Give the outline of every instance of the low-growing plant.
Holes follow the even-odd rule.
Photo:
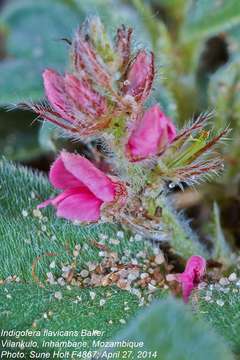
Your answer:
[[[224,159],[227,152],[224,141],[229,138],[229,128],[218,113],[216,127],[213,123],[214,112],[201,112],[183,124],[182,117],[176,121],[158,96],[162,86],[170,100],[174,94],[179,103],[179,83],[174,89],[174,75],[166,79],[159,75],[159,62],[152,51],[139,45],[133,26],[121,25],[111,37],[98,16],[89,16],[77,29],[72,39],[64,38],[69,54],[69,64],[64,73],[48,67],[42,73],[46,99],[39,101],[20,101],[17,109],[32,110],[43,123],[40,135],[41,144],[57,151],[51,136],[71,142],[72,152],[62,147],[51,166],[48,178],[2,159],[0,165],[1,186],[0,221],[0,233],[2,244],[2,254],[0,258],[1,314],[4,329],[39,329],[38,348],[43,348],[44,330],[55,331],[61,327],[66,331],[64,339],[74,341],[74,336],[66,335],[69,329],[77,331],[81,327],[91,330],[94,325],[103,330],[100,347],[92,340],[87,346],[93,360],[102,354],[117,351],[116,342],[120,342],[120,355],[128,349],[129,341],[133,343],[143,339],[143,351],[153,358],[203,359],[210,355],[212,359],[233,359],[229,345],[236,354],[239,347],[234,338],[237,325],[225,331],[224,319],[227,313],[219,311],[225,304],[237,306],[238,277],[235,273],[227,277],[232,267],[237,265],[238,259],[227,242],[222,228],[219,207],[214,202],[213,219],[207,228],[215,241],[208,247],[192,229],[186,217],[175,208],[173,193],[193,188],[206,181],[215,181],[218,175],[228,184],[229,171],[223,175]],[[161,46],[168,50],[171,59],[170,33],[168,38],[164,25],[156,27],[157,22],[151,23],[151,10],[137,0],[132,2],[141,15],[151,38],[153,51],[160,46],[154,31],[163,36],[164,42]],[[217,310],[210,309],[217,291],[223,292],[225,300],[216,300]],[[213,105],[221,107],[222,92],[211,98]],[[185,305],[169,297],[170,293],[175,295],[182,294]],[[30,305],[24,323],[20,315],[20,305],[25,309]],[[209,83],[213,95],[220,72]],[[210,321],[218,333],[227,340],[227,345],[205,322]],[[167,74],[174,74],[174,59],[166,68]],[[80,143],[90,152],[78,152]],[[132,352],[133,359],[138,356],[135,348]],[[80,344],[70,346],[80,351]],[[236,113],[234,106],[231,116],[235,119]],[[184,32],[192,24],[185,24]],[[175,5],[171,7],[173,18]],[[199,99],[202,105],[207,99]],[[26,349],[28,357],[31,350]],[[56,342],[51,351],[57,347]]]

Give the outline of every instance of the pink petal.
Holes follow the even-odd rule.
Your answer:
[[[127,28],[123,25],[117,29],[116,44],[116,48],[118,52],[121,61],[121,65],[123,69],[127,64],[128,64],[130,56],[131,48],[131,40],[133,29],[131,28]]]
[[[37,204],[37,209],[39,209],[47,207],[47,206],[52,204],[52,200],[54,199],[50,199],[46,200],[40,204],[38,206]]]
[[[91,192],[98,198],[106,202],[110,202],[114,200],[115,196],[115,186],[113,182],[100,170],[95,167],[90,161],[83,157],[79,155],[73,154],[63,151],[61,155],[64,165],[67,170],[87,187],[88,187]]]
[[[85,222],[96,221],[100,218],[100,208],[103,202],[99,199],[95,197],[95,195],[90,192],[89,189],[84,186],[81,186],[77,188],[69,189],[58,195],[54,198],[47,200],[38,206],[38,208],[43,208],[49,205],[54,206],[57,210],[57,216],[62,217],[69,220],[77,220]]]
[[[205,273],[206,269],[206,261],[203,257],[199,256],[196,255],[189,258],[186,265],[184,272],[180,274],[169,274],[167,277],[167,281],[177,280],[180,284],[181,283],[184,302],[188,302],[190,296],[193,289],[199,284],[203,277]]]
[[[191,295],[192,291],[193,290],[195,286],[194,286],[193,282],[188,280],[189,281],[183,281],[182,284],[182,293],[183,299],[185,303],[188,303],[190,295]]]
[[[199,256],[191,256],[188,260],[186,265],[184,273],[191,277],[195,283],[199,283],[204,274],[206,270],[206,261],[203,257]]]
[[[154,58],[151,52],[150,58],[144,50],[138,51],[138,53],[132,65],[128,74],[127,79],[129,84],[123,91],[126,93],[135,97],[135,99],[140,101],[145,100],[149,93],[151,89],[154,76]]]
[[[170,143],[173,141],[176,136],[177,132],[176,133],[176,129],[174,125],[171,120],[172,119],[168,119],[167,125],[167,129],[168,141]]]
[[[128,75],[129,87],[129,91],[136,89],[139,85],[143,85],[146,77],[148,73],[148,70],[147,53],[143,50],[137,54],[136,58],[131,67]]]
[[[57,216],[60,217],[71,220],[76,220],[84,222],[94,222],[99,220],[100,216],[100,208],[103,202],[90,193],[80,193],[66,197],[63,201],[61,201],[57,207]]]
[[[47,207],[47,206],[51,205],[55,207],[63,200],[67,197],[73,195],[75,195],[79,193],[91,193],[84,185],[74,188],[68,189],[56,196],[45,201],[37,206],[38,209]]]
[[[73,188],[77,187],[82,184],[79,180],[75,177],[66,169],[62,159],[60,155],[54,162],[52,166],[51,167],[49,175],[49,179],[51,183],[55,188],[63,190],[73,187]]]
[[[72,56],[73,60],[73,65],[77,73],[83,71],[96,83],[104,88],[109,89],[111,82],[111,78],[105,66],[97,54],[96,49],[94,49],[90,41],[88,41],[80,29],[76,33],[75,38],[73,42],[73,52]]]
[[[59,73],[55,71],[50,69],[46,69],[43,74],[44,86],[46,95],[49,101],[52,106],[59,114],[61,116],[65,119],[71,121],[73,121],[73,116],[70,114],[72,113],[71,104],[69,104],[69,100],[66,93],[65,88],[64,79]]]
[[[80,80],[73,75],[66,74],[65,79],[65,86],[66,90],[69,95],[74,101],[76,106],[83,112],[90,115],[95,116],[99,116],[103,115],[106,111],[107,107],[105,99],[101,95],[91,88],[89,83],[85,79]]]
[[[156,155],[167,143],[172,141],[175,136],[176,132],[175,128],[172,122],[167,118],[158,105],[155,105],[146,111],[142,119],[139,120],[134,129],[129,139],[127,144],[126,149],[129,154],[131,159],[135,161],[147,158]]]

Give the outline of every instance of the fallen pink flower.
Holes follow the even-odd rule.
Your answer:
[[[200,283],[205,273],[206,269],[206,261],[203,257],[199,256],[191,256],[188,260],[185,269],[183,273],[177,274],[170,274],[166,276],[167,281],[173,281],[173,280],[177,281],[181,284],[182,288],[182,293],[184,302],[187,303],[191,294],[192,290]]]
[[[154,56],[151,52],[149,57],[145,50],[140,50],[137,55],[130,67],[127,76],[126,80],[123,87],[123,93],[129,95],[133,96],[137,102],[143,102],[148,96],[151,90],[153,82],[154,76]]]
[[[165,146],[172,142],[176,135],[176,130],[174,125],[172,121],[163,113],[158,105],[154,105],[146,111],[142,118],[138,118],[133,126],[134,127],[126,145],[126,151],[131,161],[137,161],[145,159],[158,154],[162,150],[166,147]]]
[[[95,222],[99,220],[102,206],[104,204],[116,203],[123,194],[118,189],[124,189],[123,184],[114,181],[97,168],[87,159],[79,155],[73,154],[63,151],[53,164],[50,171],[49,180],[54,187],[63,191],[63,192],[54,198],[47,200],[38,206],[38,208],[43,208],[49,205],[54,206],[57,210],[57,216],[60,217],[71,220],[77,220],[83,222]]]

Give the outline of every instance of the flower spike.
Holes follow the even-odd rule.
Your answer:
[[[217,144],[227,136],[228,129],[216,134],[210,129],[210,114],[202,114],[193,122],[178,132],[172,120],[164,112],[159,104],[147,107],[147,101],[152,89],[155,73],[154,54],[143,49],[134,50],[132,42],[132,29],[123,25],[118,28],[114,41],[106,32],[99,18],[95,16],[85,21],[75,34],[73,40],[69,42],[71,49],[71,66],[63,75],[52,69],[46,69],[43,74],[46,99],[42,104],[20,105],[24,108],[30,108],[37,113],[38,117],[59,126],[75,140],[79,139],[89,144],[94,139],[100,139],[105,151],[101,151],[101,160],[108,155],[107,161],[100,164],[101,169],[105,169],[111,176],[101,171],[88,160],[79,155],[62,152],[52,166],[49,178],[54,188],[59,189],[61,194],[46,201],[40,207],[52,205],[56,208],[58,216],[71,220],[77,220],[81,222],[104,221],[118,222],[145,237],[159,241],[164,241],[170,237],[164,226],[164,211],[165,197],[176,184],[183,189],[185,184],[192,185],[219,173],[223,166],[221,156],[217,152]],[[194,286],[195,279],[191,278],[187,288]],[[181,275],[181,281],[190,276],[187,269],[187,274]]]

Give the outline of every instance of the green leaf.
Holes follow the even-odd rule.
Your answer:
[[[216,114],[215,120],[217,128],[222,128],[227,123],[236,130],[240,128],[240,116],[239,118],[240,102],[239,88],[240,80],[240,59],[236,58],[221,68],[212,76],[210,80],[209,89],[208,93],[211,106],[215,108]]]
[[[22,59],[13,59],[9,60],[5,60],[0,63],[0,69],[1,73],[0,82],[1,91],[0,96],[0,105],[12,104],[16,104],[24,100],[36,100],[42,97],[43,92],[41,74],[43,70],[43,66],[37,62],[34,64],[28,60]],[[24,75],[24,82],[23,79],[23,73]]]
[[[231,138],[230,136],[231,145],[222,150],[226,155],[226,162],[228,162],[228,166],[226,169],[225,175],[223,179],[227,185],[232,184],[231,186],[235,187],[235,179],[238,177],[239,167],[238,159],[240,154],[239,147],[240,113],[240,96],[239,92],[240,80],[240,58],[237,57],[220,69],[211,77],[208,92],[209,102],[214,109],[216,114],[215,117],[215,125],[217,129],[221,129],[227,124],[231,129]]]
[[[168,298],[154,303],[147,309],[141,312],[117,338],[116,341],[128,341],[143,342],[143,347],[132,350],[136,357],[142,351],[146,352],[146,358],[155,358],[148,353],[156,354],[156,359],[173,360],[171,359],[186,360],[203,360],[208,359],[215,360],[229,360],[234,358],[226,346],[222,341],[204,322],[198,321],[194,318],[187,306],[179,302],[172,298]],[[122,347],[122,355],[124,350],[130,350],[126,347]],[[119,350],[116,346],[111,352]]]
[[[37,61],[43,61],[46,57],[54,62],[60,63],[66,59],[64,46],[61,46],[61,37],[67,37],[71,35],[73,26],[76,26],[81,19],[67,6],[60,0],[54,0],[50,2],[45,0],[37,3],[32,0],[25,0],[20,3],[15,1],[4,9],[0,20],[9,27],[9,37],[7,43],[7,49],[8,53],[15,57],[27,58],[31,58]]]
[[[215,201],[214,203],[213,209],[214,221],[214,237],[213,235],[214,243],[214,251],[213,258],[221,261],[225,263],[225,264],[229,264],[233,261],[234,257],[233,253],[232,253],[228,243],[226,241],[225,236],[223,232],[223,230],[221,226],[220,214],[220,210],[217,203]]]
[[[43,151],[57,152],[55,151],[57,150],[56,143],[57,140],[60,136],[60,129],[55,125],[51,123],[44,121],[42,124],[41,128],[40,128],[38,140],[41,147]]]
[[[0,65],[1,74],[0,83],[1,90],[0,103],[3,104],[15,102],[28,99],[33,100],[37,100],[43,96],[41,74],[44,68],[49,67],[56,67],[59,71],[63,69],[67,59],[67,45],[60,39],[71,37],[72,31],[83,18],[80,13],[76,14],[67,6],[61,1],[57,0],[36,2],[32,0],[26,0],[19,3],[17,0],[5,7],[1,17],[1,22],[7,28],[9,33],[6,43],[8,57]]]
[[[237,281],[232,281],[230,285],[223,286],[219,283],[208,285],[205,289],[200,292],[198,302],[194,305],[197,311],[198,317],[203,319],[204,321],[208,321],[211,325],[219,334],[223,336],[230,345],[235,353],[240,354],[240,343],[239,338],[240,326],[239,315],[240,307],[239,288],[240,282],[238,277]]]
[[[172,1],[166,0],[145,0],[146,3],[151,5],[153,9],[153,12],[155,16],[160,18],[162,17],[167,26],[168,27],[172,37],[177,40],[179,33],[179,29],[181,29],[181,26],[184,19],[185,18],[187,9],[188,9],[190,0],[170,0]]]
[[[194,234],[189,225],[189,223],[184,217],[182,213],[178,213],[174,208],[169,200],[161,197],[160,202],[162,209],[162,219],[164,226],[164,231],[168,234],[169,238],[169,242],[176,253],[180,255],[185,258],[187,258],[193,255],[201,255],[207,257],[207,253],[203,247],[200,243],[198,238],[196,234]]]
[[[161,80],[158,84],[156,81],[156,89],[154,89],[152,93],[150,98],[146,100],[146,106],[152,106],[157,103],[159,103],[161,107],[166,114],[168,116],[172,118],[175,123],[177,122],[178,118],[177,105],[173,95],[168,89],[165,85],[164,86]]]
[[[63,264],[68,265],[73,262],[73,251],[76,244],[80,245],[82,249],[81,254],[77,260],[77,270],[82,269],[87,262],[101,262],[100,250],[94,245],[94,241],[102,241],[102,236],[107,237],[107,246],[113,251],[117,252],[119,257],[125,256],[125,261],[129,261],[137,253],[141,250],[150,251],[150,244],[143,241],[129,241],[130,233],[125,233],[118,245],[108,244],[110,238],[116,238],[116,232],[121,229],[116,225],[104,224],[85,226],[76,225],[64,219],[57,218],[55,214],[55,210],[51,208],[44,209],[40,214],[36,210],[37,205],[55,194],[47,179],[43,175],[35,173],[22,167],[17,167],[3,159],[0,163],[0,241],[1,245],[0,262],[0,279],[4,279],[11,275],[16,275],[22,280],[33,281],[32,272],[32,265],[37,256],[41,256],[36,267],[36,275],[42,279],[46,279],[46,274],[49,270],[49,266],[52,260],[56,260],[56,272],[60,276],[59,270]],[[47,255],[48,253],[54,254],[54,258]],[[124,254],[127,248],[128,254]]]
[[[150,35],[153,49],[155,56],[157,74],[154,86],[155,90],[152,94],[151,99],[151,103],[155,102],[159,102],[168,116],[172,117],[175,121],[178,119],[177,106],[176,101],[174,97],[176,88],[176,70],[175,57],[172,40],[169,32],[165,24],[158,18],[154,14],[151,10],[150,6],[144,4],[143,0],[131,0]],[[160,58],[158,59],[159,54]]]
[[[52,354],[54,350],[69,351],[91,350],[93,340],[106,340],[114,335],[123,327],[122,320],[128,321],[136,312],[138,305],[138,301],[137,297],[119,289],[111,288],[80,289],[76,287],[72,287],[68,289],[57,286],[49,286],[45,288],[41,288],[33,284],[8,284],[0,287],[0,318],[1,330],[40,331],[39,336],[22,336],[19,338],[12,336],[1,336],[1,340],[11,340],[15,341],[24,340],[30,343],[31,340],[37,343],[37,347],[31,346],[21,350],[25,355],[29,355],[32,350],[38,353],[48,352]],[[60,341],[69,341],[78,343],[78,346],[70,345],[60,349],[56,343]],[[102,335],[84,336],[80,336],[83,329],[90,331],[97,330]],[[55,343],[55,346],[44,346],[43,342],[51,341]],[[63,334],[55,335],[45,335],[51,331],[55,332],[59,331]],[[17,348],[11,348],[6,346],[4,350],[8,350],[16,353]],[[86,342],[86,347],[82,349],[78,342]],[[77,332],[77,336],[70,333],[68,337],[67,331]],[[105,300],[104,306],[100,306],[100,300]],[[95,294],[95,298],[91,299],[90,291]],[[58,295],[62,296],[61,300]]]
[[[235,25],[240,23],[240,2],[237,0],[225,0],[221,1],[215,0],[210,1],[208,0],[200,0],[198,1],[192,1],[192,5],[189,9],[186,19],[185,23],[182,29],[182,38],[187,41],[199,38],[208,36],[231,29]]]
[[[231,53],[231,54],[238,55],[240,50],[240,46],[239,42],[240,36],[240,24],[237,24],[237,25],[233,27],[228,31],[227,32],[228,49],[230,49]]]
[[[116,233],[121,227],[107,224],[87,226],[75,225],[63,219],[57,218],[53,209],[45,209],[40,213],[35,206],[45,199],[54,195],[48,180],[40,174],[35,173],[23,167],[17,167],[5,160],[0,161],[0,235],[1,248],[0,259],[0,283],[5,285],[0,285],[0,317],[1,329],[29,330],[40,330],[41,334],[35,340],[38,344],[38,351],[40,352],[43,340],[61,341],[66,340],[82,340],[71,337],[65,337],[59,336],[51,338],[45,337],[42,331],[46,329],[53,331],[61,330],[98,329],[103,332],[97,339],[104,340],[115,335],[116,331],[135,313],[142,299],[129,292],[108,286],[104,288],[79,288],[75,286],[61,286],[49,285],[44,288],[36,286],[45,283],[47,273],[51,272],[55,279],[62,275],[62,267],[73,263],[77,273],[86,268],[89,262],[99,264],[103,261],[99,249],[95,246],[96,242],[106,243],[111,252],[115,252],[121,261],[128,263],[141,252],[152,254],[149,243],[136,241],[127,233],[121,232],[119,244],[114,244],[108,240],[119,237]],[[76,245],[80,246],[79,256],[72,257]],[[86,349],[92,349],[93,336],[87,343]],[[26,354],[35,349],[30,347],[25,350]],[[90,291],[96,294],[95,299],[91,299]],[[49,351],[50,353],[59,346],[55,345]],[[14,279],[19,283],[10,283]],[[103,299],[105,303],[99,306]],[[55,265],[51,266],[54,259]],[[59,292],[62,298],[59,300]]]
[[[154,51],[157,51],[157,44],[160,33],[159,29],[158,22],[154,17],[152,12],[149,6],[145,5],[143,1],[141,0],[132,0],[132,2],[139,14],[142,18],[144,23],[145,23],[146,29],[148,29],[151,39]]]
[[[37,123],[32,124],[33,118],[30,112],[17,111],[13,111],[9,112],[2,110],[0,113],[0,130],[1,134],[0,143],[0,153],[9,159],[17,161],[28,161],[38,156],[42,153],[38,143],[38,133],[39,127]]]

